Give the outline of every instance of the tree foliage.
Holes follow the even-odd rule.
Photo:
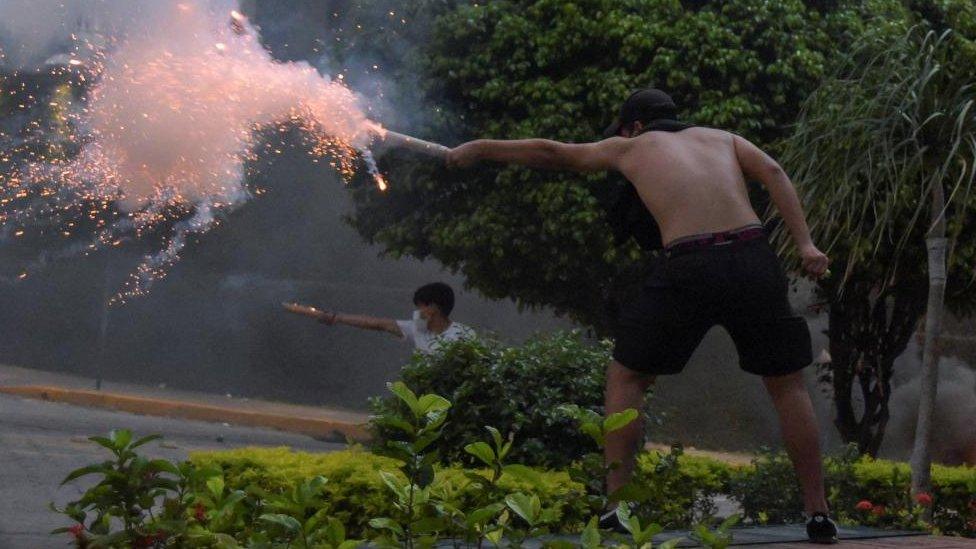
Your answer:
[[[855,442],[862,451],[873,454],[879,450],[886,425],[894,360],[904,351],[925,310],[929,286],[925,239],[929,229],[932,188],[941,185],[946,195],[949,244],[946,304],[958,313],[970,313],[976,301],[972,212],[976,204],[973,188],[976,159],[976,89],[975,10],[971,3],[951,2],[911,2],[912,15],[895,22],[878,20],[875,30],[858,43],[840,69],[811,96],[785,149],[784,162],[804,196],[814,238],[834,259],[837,276],[820,281],[819,291],[830,306],[830,346],[833,361],[824,377],[833,386],[839,432],[846,442]]]
[[[539,136],[577,142],[596,140],[629,90],[650,85],[666,88],[675,97],[686,120],[735,131],[770,147],[787,135],[800,103],[826,73],[838,49],[863,34],[865,15],[885,2],[802,2],[635,0],[499,0],[486,3],[435,4],[439,10],[429,39],[407,56],[417,64],[400,68],[405,73],[421,71],[420,96],[440,108],[420,130],[422,136],[442,141],[480,137],[513,138]],[[646,257],[632,241],[615,242],[604,213],[619,183],[607,183],[606,176],[548,173],[512,167],[484,166],[466,173],[449,172],[427,160],[391,153],[381,167],[390,173],[391,191],[381,195],[364,180],[353,185],[357,210],[351,222],[366,239],[382,244],[391,254],[435,259],[464,276],[467,284],[490,298],[512,298],[521,306],[548,306],[602,332],[610,328],[616,303],[626,298],[645,267]]]

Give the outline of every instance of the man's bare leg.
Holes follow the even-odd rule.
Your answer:
[[[823,468],[818,425],[809,393],[804,383],[801,371],[783,376],[764,377],[763,381],[779,417],[782,436],[787,452],[794,466],[802,487],[805,511],[809,514],[828,511],[824,488]]]
[[[611,494],[628,482],[633,474],[636,453],[643,440],[643,417],[638,415],[638,419],[626,426],[607,435],[605,447],[605,464],[618,463],[617,467],[607,475],[607,495]],[[631,408],[640,411],[644,403],[646,391],[654,382],[654,376],[644,375],[627,368],[616,361],[612,361],[607,370],[605,401],[605,413],[608,415]]]

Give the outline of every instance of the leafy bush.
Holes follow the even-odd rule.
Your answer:
[[[400,374],[404,383],[418,392],[443,395],[452,402],[443,436],[436,443],[436,448],[445,462],[478,463],[463,448],[483,438],[485,425],[497,426],[505,435],[513,433],[518,442],[511,450],[511,461],[533,466],[563,467],[596,449],[594,442],[574,427],[573,420],[560,410],[561,405],[574,404],[586,409],[602,410],[604,371],[610,360],[609,344],[605,342],[596,347],[585,344],[577,331],[536,338],[520,346],[506,346],[490,338],[474,338],[444,345],[438,352],[430,355],[416,355]],[[372,399],[372,411],[379,416],[402,411],[402,404],[395,396]],[[374,435],[379,445],[385,444],[395,433],[389,427],[374,424]]]
[[[907,463],[873,459],[868,456],[858,456],[855,448],[849,448],[845,453],[825,460],[825,471],[829,503],[835,516],[842,521],[890,528],[931,529],[946,534],[976,537],[976,468],[933,465],[932,473],[933,493],[913,502],[910,493],[910,468]],[[801,519],[802,502],[798,480],[785,454],[765,451],[748,467],[731,468],[725,491],[742,504],[744,515],[755,522],[774,523],[794,522]],[[922,506],[932,505],[932,522],[928,525],[921,520]]]
[[[361,448],[355,447],[347,450],[320,454],[294,451],[287,448],[248,448],[225,451],[192,453],[190,460],[196,467],[217,467],[222,471],[228,487],[242,490],[257,487],[270,493],[285,493],[296,483],[319,476],[330,479],[322,489],[330,504],[331,514],[343,523],[350,535],[359,536],[366,530],[370,518],[391,515],[392,499],[380,475],[380,471],[397,471],[400,464],[394,459],[376,455]],[[517,473],[512,471],[501,477],[499,484],[503,490],[537,495],[545,507],[567,504],[559,527],[578,531],[589,511],[575,503],[581,493],[581,486],[570,479],[568,473],[526,469]],[[477,490],[459,466],[436,469],[432,490],[454,494],[461,505],[477,499]]]
[[[326,454],[297,453],[285,448],[193,453],[190,461],[178,464],[144,458],[135,450],[158,436],[135,440],[128,430],[90,439],[110,451],[114,458],[72,471],[64,482],[99,474],[102,480],[59,511],[76,523],[53,533],[70,533],[78,547],[198,547],[233,549],[245,546],[273,549],[350,549],[363,543],[347,536],[361,536],[379,547],[430,547],[439,539],[449,539],[457,546],[480,546],[486,541],[518,546],[529,537],[555,532],[581,532],[580,546],[587,549],[604,546],[593,513],[602,509],[607,499],[593,496],[607,470],[595,452],[587,455],[567,473],[541,470],[506,462],[518,444],[491,426],[486,429],[491,439],[471,442],[463,450],[483,467],[438,466],[436,449],[452,403],[436,394],[417,395],[400,382],[390,388],[408,411],[386,414],[378,422],[404,435],[385,444],[386,458],[357,448]],[[736,467],[711,459],[688,457],[677,445],[668,452],[641,452],[634,480],[612,497],[631,504],[617,508],[631,535],[626,544],[645,547],[651,537],[665,527],[691,528],[692,537],[707,547],[726,547],[731,541],[730,528],[740,519],[736,516],[711,529],[714,494],[728,492],[742,503],[748,518],[762,523],[793,520],[801,506],[792,469],[783,454],[765,453],[750,466]],[[839,519],[886,527],[915,528],[976,537],[976,469],[965,467],[934,467],[934,492],[910,500],[908,464],[860,458],[852,451],[826,462],[831,505]],[[636,419],[634,409],[606,417],[575,406],[561,408],[599,448],[609,433]],[[933,523],[922,521],[928,506],[932,506]],[[560,541],[558,547],[578,547]]]

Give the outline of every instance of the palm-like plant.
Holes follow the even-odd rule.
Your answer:
[[[974,167],[976,160],[976,124],[973,82],[976,44],[957,34],[880,22],[877,29],[856,45],[845,64],[808,99],[782,158],[804,198],[814,238],[833,258],[836,275],[818,283],[819,292],[829,306],[830,365],[821,372],[833,386],[837,426],[845,442],[855,442],[862,452],[875,454],[880,447],[888,417],[891,373],[894,361],[904,350],[928,307],[925,363],[934,364],[933,339],[938,335],[947,280],[949,305],[961,311],[973,308],[976,247],[973,243]],[[861,410],[855,405],[854,386],[860,388]],[[930,269],[923,268],[928,256]]]

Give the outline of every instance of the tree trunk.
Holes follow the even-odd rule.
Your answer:
[[[835,423],[842,440],[848,444],[856,444],[860,453],[876,456],[882,444],[889,416],[888,404],[891,392],[890,382],[895,360],[906,348],[915,330],[924,308],[925,288],[892,286],[880,292],[874,288],[875,282],[870,280],[851,280],[830,305],[829,318],[829,340],[831,360],[828,371],[822,373],[821,380],[832,385],[836,416]]]
[[[939,340],[942,325],[946,279],[946,226],[944,214],[944,193],[941,183],[933,185],[932,200],[932,226],[927,238],[929,274],[929,290],[926,317],[918,415],[911,463],[913,496],[931,491],[931,453],[930,446],[932,423],[937,395],[938,375],[938,364],[940,352]],[[925,514],[930,515],[930,507]]]

